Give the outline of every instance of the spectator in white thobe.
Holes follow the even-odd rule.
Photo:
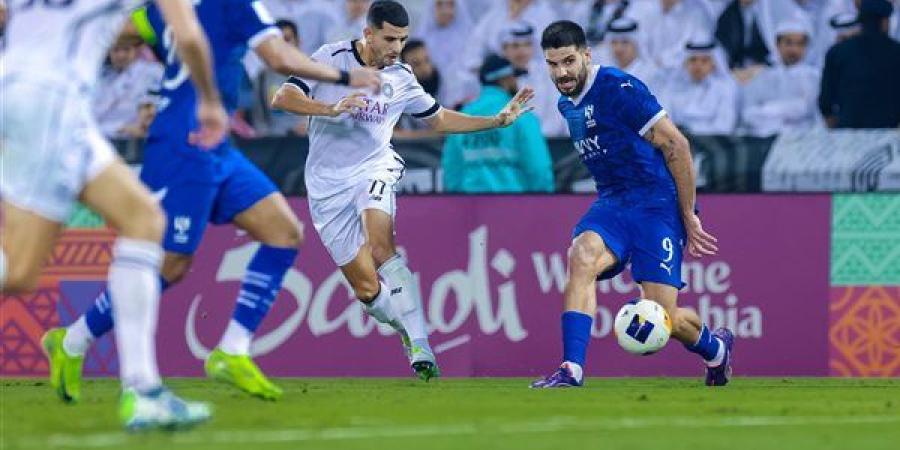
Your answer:
[[[139,138],[144,137],[155,113],[155,99],[149,92],[158,88],[164,70],[160,64],[139,58],[139,45],[128,39],[119,39],[109,51],[107,62],[102,69],[94,100],[93,109],[99,128],[104,135],[111,138]]]
[[[685,48],[685,60],[683,68],[674,73],[664,84],[658,95],[662,105],[668,112],[674,123],[693,134],[704,135],[730,135],[736,130],[738,111],[738,91],[737,84],[728,71],[724,53],[711,37],[690,41]]]
[[[608,28],[605,40],[609,42],[612,55],[612,65],[638,78],[653,91],[659,82],[658,78],[660,74],[659,68],[649,59],[645,57],[638,35],[639,31],[639,24],[634,19],[623,17],[612,22]]]
[[[640,3],[629,9],[629,16],[635,18],[642,26],[642,34],[647,55],[655,64],[663,69],[676,69],[681,67],[684,60],[685,46],[692,37],[701,34],[708,34],[712,27],[704,6],[697,0],[655,0],[647,2]]]
[[[323,45],[329,42],[329,33],[338,21],[338,7],[340,6],[337,2],[324,0],[261,0],[275,20],[282,19],[290,20],[298,26],[298,39],[302,44],[301,48],[304,53],[310,55]],[[255,54],[253,51],[247,54]]]
[[[762,137],[771,136],[785,131],[809,129],[822,123],[817,104],[820,79],[820,70],[804,62],[812,31],[810,24],[798,20],[784,22],[778,25],[776,31],[776,43],[779,61],[776,65],[765,69],[744,87],[742,100],[742,129],[748,135]]]
[[[502,54],[502,33],[512,24],[523,22],[530,24],[537,31],[534,35],[533,46],[538,49],[540,45],[540,33],[551,23],[557,20],[556,11],[541,0],[498,0],[493,8],[483,14],[480,20],[472,31],[463,51],[462,67],[473,74],[477,74],[486,57],[491,54]],[[543,62],[543,55],[535,53],[535,58]]]
[[[529,87],[534,88],[535,96],[531,103],[541,125],[541,130],[546,137],[563,137],[568,136],[568,127],[558,109],[558,100],[560,95],[551,78],[545,62],[536,58],[538,47],[534,45],[535,28],[528,23],[523,21],[509,24],[503,32],[501,38],[503,55],[512,65],[517,73],[517,83],[520,88]]]

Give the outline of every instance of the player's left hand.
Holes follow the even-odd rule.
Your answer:
[[[693,213],[688,216],[684,217],[684,224],[687,237],[687,249],[689,254],[697,258],[701,258],[707,255],[713,255],[717,253],[718,249],[716,245],[717,239],[703,229],[700,219],[696,214]]]
[[[528,86],[519,91],[495,117],[497,121],[498,127],[507,127],[522,115],[534,109],[528,103],[534,96],[534,90]]]
[[[199,130],[190,133],[188,139],[189,143],[205,149],[211,149],[223,141],[228,131],[229,123],[228,116],[221,102],[217,100],[209,100],[201,98],[198,103],[197,110],[197,118],[200,125]]]

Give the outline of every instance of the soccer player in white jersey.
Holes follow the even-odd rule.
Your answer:
[[[398,2],[379,0],[370,5],[363,39],[326,44],[313,54],[314,59],[345,71],[364,66],[380,68],[383,88],[377,93],[355,93],[349,88],[292,77],[276,93],[273,106],[293,113],[312,116],[309,127],[310,147],[305,172],[311,218],[322,241],[370,315],[380,322],[389,324],[401,335],[412,369],[426,381],[440,373],[428,340],[421,295],[404,258],[397,253],[394,242],[395,188],[404,171],[404,161],[390,146],[392,130],[403,113],[425,120],[436,132],[463,133],[508,126],[530,108],[526,105],[533,96],[532,89],[524,88],[494,117],[471,116],[444,109],[420,86],[408,66],[397,61],[409,34],[409,19],[406,10]]]
[[[127,428],[181,427],[209,419],[211,410],[205,403],[185,402],[163,388],[156,364],[155,335],[159,289],[158,273],[162,255],[160,243],[165,221],[157,202],[101,136],[89,109],[101,62],[130,11],[142,1],[63,0],[16,2],[11,7],[7,46],[0,60],[0,171],[4,226],[0,232],[0,286],[5,294],[20,293],[32,289],[77,199],[101,214],[118,233],[108,277],[114,300],[113,306],[119,326],[116,335],[123,388],[119,414]],[[223,140],[228,121],[213,80],[208,45],[189,2],[181,0],[158,0],[174,35],[180,55],[189,68],[201,97],[197,110],[200,127],[190,139],[209,147]]]

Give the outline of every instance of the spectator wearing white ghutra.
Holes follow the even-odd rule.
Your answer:
[[[660,70],[647,56],[638,35],[639,29],[638,22],[630,18],[623,17],[612,22],[607,30],[606,39],[609,43],[612,56],[612,62],[615,67],[636,77],[647,85],[651,90],[655,90],[659,82]]]
[[[822,123],[817,104],[820,79],[820,70],[805,62],[806,53],[811,40],[812,31],[809,25],[802,17],[780,23],[776,29],[776,44],[778,52],[778,64],[765,69],[743,88],[742,126],[748,135],[762,137],[771,136],[785,131],[808,129]]]
[[[712,38],[692,39],[685,47],[685,59],[683,68],[672,75],[664,84],[658,95],[661,104],[669,113],[674,123],[692,134],[701,135],[728,135],[734,132],[737,122],[738,86],[728,71],[724,52]]]

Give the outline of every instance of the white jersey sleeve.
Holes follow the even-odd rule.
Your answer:
[[[408,76],[405,77],[407,81],[406,90],[405,94],[403,98],[405,102],[403,109],[403,114],[408,114],[419,119],[427,119],[436,115],[440,110],[441,106],[431,95],[426,92],[415,78],[408,66],[397,64],[401,69],[408,72]]]

